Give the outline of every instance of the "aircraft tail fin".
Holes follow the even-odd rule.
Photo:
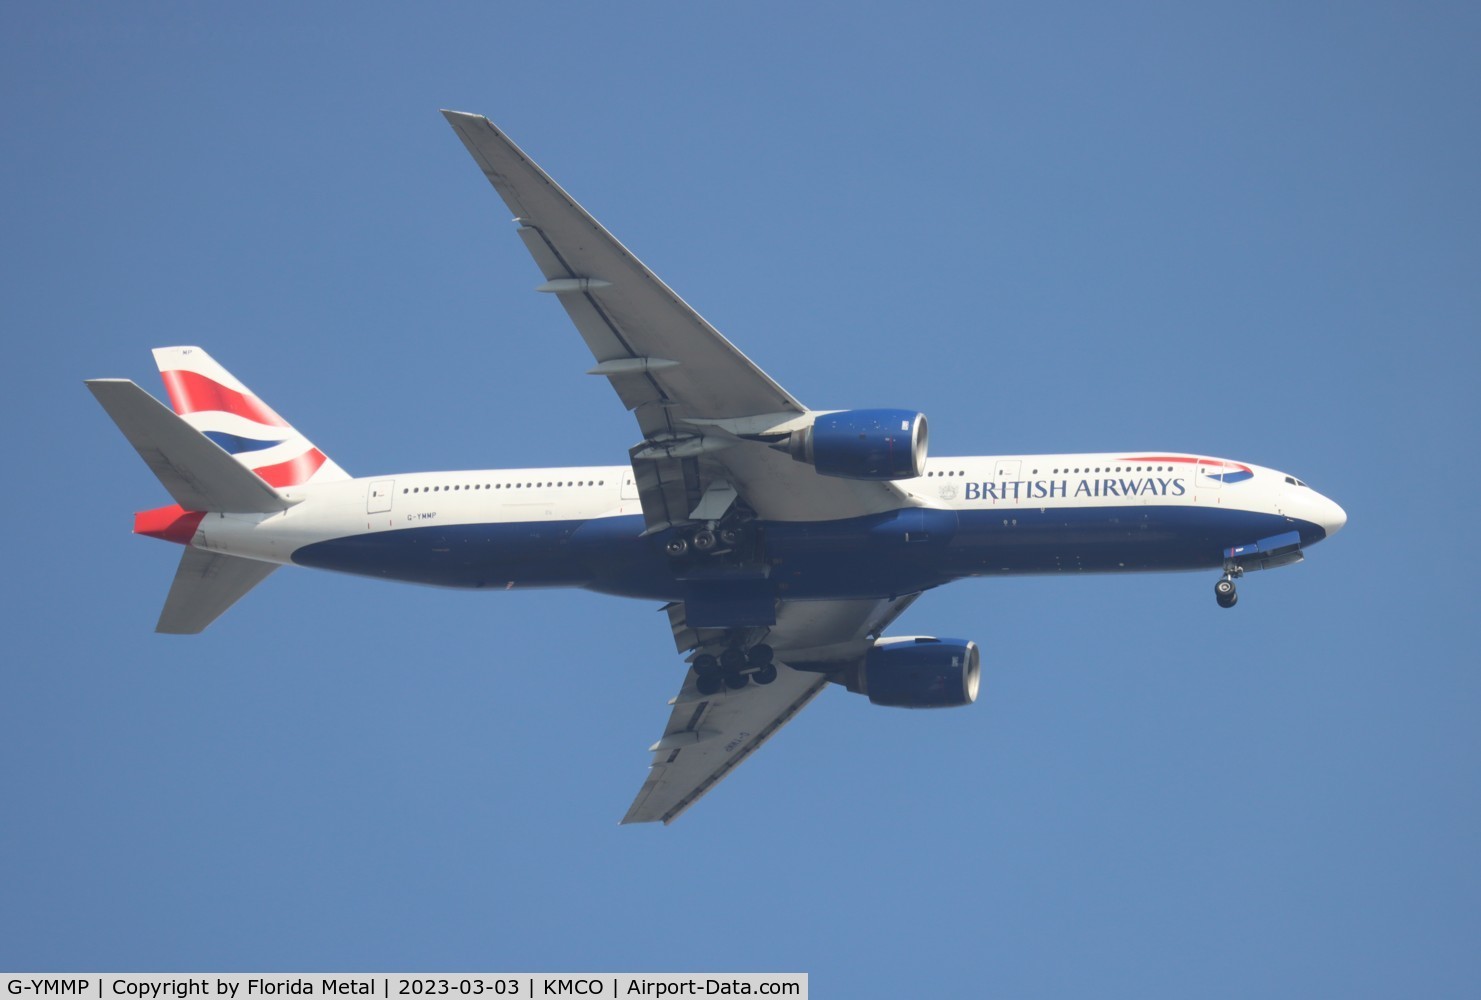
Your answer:
[[[276,564],[193,547],[207,513],[264,514],[286,510],[300,499],[281,492],[307,483],[349,479],[346,473],[198,347],[172,347],[153,351],[173,407],[167,407],[133,382],[122,379],[87,380],[86,385],[173,498],[176,505],[136,513],[134,531],[186,546],[156,627],[157,632],[182,634],[199,633],[277,568]]]
[[[198,346],[157,347],[153,353],[175,413],[272,488],[281,489],[300,485],[350,479],[349,475]]]
[[[278,568],[275,564],[194,548],[186,546],[156,627],[155,632],[174,634],[194,634],[202,631],[250,590]]]

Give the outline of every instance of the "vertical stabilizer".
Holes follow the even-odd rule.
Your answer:
[[[154,349],[153,353],[175,413],[275,489],[351,478],[337,465],[199,347],[181,346]]]

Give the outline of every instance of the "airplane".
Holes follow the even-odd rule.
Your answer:
[[[977,700],[982,652],[971,639],[886,635],[887,628],[926,591],[963,578],[1034,574],[1217,570],[1216,603],[1233,608],[1245,572],[1289,566],[1347,522],[1343,508],[1292,475],[1246,462],[1176,451],[1137,450],[1076,454],[928,457],[927,419],[906,409],[813,410],[802,404],[732,345],[610,234],[486,117],[444,110],[443,114],[507,207],[544,280],[536,288],[562,305],[595,359],[589,374],[607,379],[642,434],[622,465],[351,476],[198,346],[155,349],[170,407],[127,379],[92,379],[85,383],[175,501],[135,515],[134,532],[185,546],[156,631],[197,634],[281,565],[295,565],[443,587],[490,589],[573,587],[662,603],[685,673],[647,774],[622,823],[673,822],[832,683],[893,708],[954,707]]]

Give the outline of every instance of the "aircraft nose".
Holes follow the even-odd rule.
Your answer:
[[[1331,537],[1347,523],[1347,515],[1344,509],[1334,501],[1327,497],[1321,496],[1321,511],[1319,522],[1327,537]]]

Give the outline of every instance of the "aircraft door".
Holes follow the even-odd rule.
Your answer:
[[[630,467],[622,472],[622,481],[620,497],[625,500],[636,500],[640,499],[638,489],[636,485],[634,473]]]
[[[367,497],[367,513],[372,514],[389,512],[392,507],[394,480],[382,480],[372,482],[369,487]]]
[[[1015,487],[1011,485],[1020,479],[1020,473],[1021,461],[1016,459],[1006,459],[995,462],[994,481],[997,488],[997,496],[1001,499],[1017,498],[1017,493]]]
[[[1226,470],[1223,463],[1219,461],[1206,459],[1200,459],[1195,464],[1195,487],[1199,489],[1220,489],[1223,484],[1223,475]]]

